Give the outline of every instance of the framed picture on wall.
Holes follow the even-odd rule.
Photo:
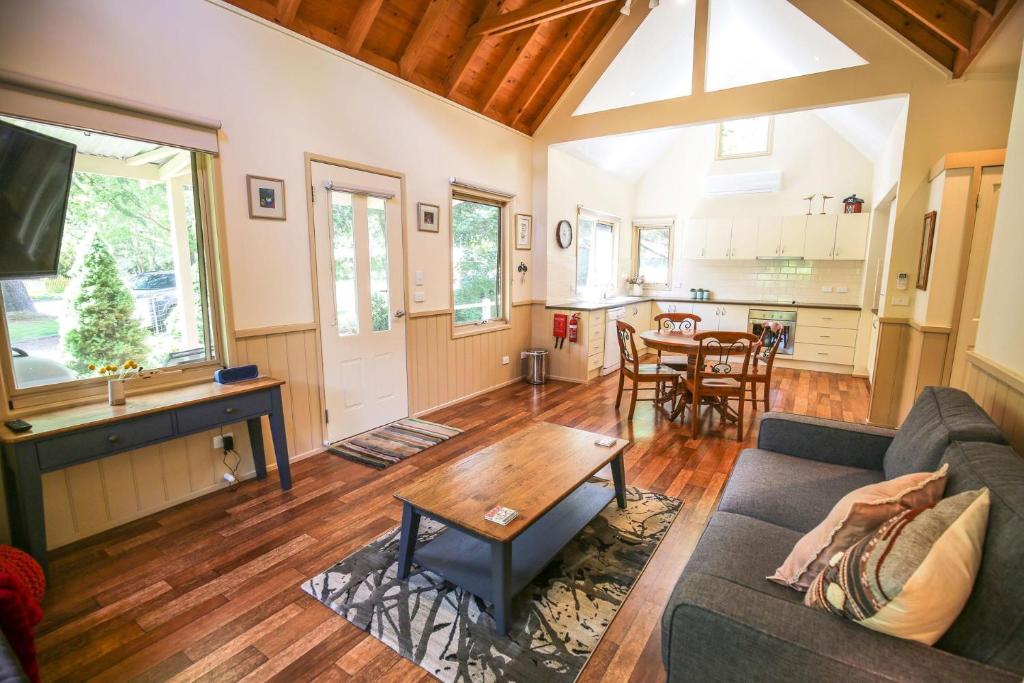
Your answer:
[[[285,201],[285,188],[283,180],[250,175],[246,175],[249,216],[253,219],[285,220],[286,216]]]
[[[418,220],[417,225],[419,231],[439,233],[439,206],[422,203],[417,203]]]
[[[929,278],[934,236],[937,216],[937,211],[931,211],[925,214],[924,218],[921,249],[916,288],[920,290],[927,290],[927,287]]]
[[[530,250],[532,245],[532,216],[525,214],[516,214],[516,250]]]

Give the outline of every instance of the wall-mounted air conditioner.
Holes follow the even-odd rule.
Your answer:
[[[753,193],[767,193],[780,191],[782,186],[782,171],[763,171],[743,173],[712,175],[704,177],[703,194],[707,196],[720,196]]]

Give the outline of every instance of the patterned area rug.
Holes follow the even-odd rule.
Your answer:
[[[413,418],[406,418],[343,440],[331,445],[328,451],[351,461],[381,469],[385,468],[462,433],[461,429]]]
[[[394,528],[318,576],[302,584],[301,588],[343,617],[443,681],[575,681],[682,506],[677,499],[628,486],[627,510],[619,510],[614,501],[577,535],[513,601],[513,616],[509,638],[495,635],[491,605],[415,565],[407,582],[396,579],[399,528]],[[444,526],[426,519],[421,522],[418,543],[428,542],[444,531]]]

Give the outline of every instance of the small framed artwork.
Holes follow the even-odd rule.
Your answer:
[[[249,218],[258,219],[285,220],[286,216],[285,203],[285,189],[284,180],[248,175],[247,176]]]
[[[439,233],[439,206],[422,203],[417,204],[418,221],[417,226],[419,231]]]
[[[923,226],[921,249],[916,288],[920,290],[927,290],[927,287],[929,278],[934,236],[937,217],[937,211],[931,211],[925,214]]]
[[[530,250],[532,245],[532,216],[525,214],[516,214],[516,250]]]

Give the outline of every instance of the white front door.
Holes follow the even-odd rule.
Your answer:
[[[956,339],[950,384],[956,387],[966,387],[967,352],[974,350],[980,318],[981,308],[995,219],[1002,179],[1003,166],[983,168],[975,222],[959,323]]]
[[[311,166],[320,329],[328,442],[333,442],[408,416],[406,352],[404,270],[401,181],[397,178],[313,161]]]

